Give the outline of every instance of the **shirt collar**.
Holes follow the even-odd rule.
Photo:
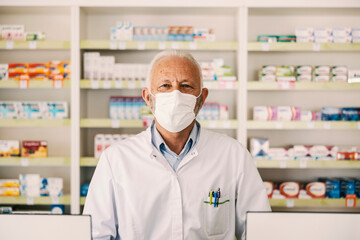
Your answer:
[[[162,137],[158,131],[156,127],[155,121],[153,121],[151,127],[152,143],[156,148],[157,150],[161,152],[161,146],[163,143],[165,147],[168,148]],[[200,125],[196,120],[194,126],[192,129],[188,139],[185,145],[184,144],[184,149],[189,143],[191,139],[192,146],[196,145],[198,133],[200,128]]]

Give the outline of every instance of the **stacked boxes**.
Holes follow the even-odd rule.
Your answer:
[[[24,25],[0,25],[0,40],[5,40],[22,41],[27,40],[25,41],[44,40],[45,38],[45,33],[43,32],[25,32],[25,28]]]
[[[46,196],[59,197],[63,195],[63,179],[61,178],[41,178],[39,174],[20,174],[19,176],[20,190],[20,196],[33,197]]]
[[[253,119],[257,121],[297,121],[301,120],[301,117],[302,113],[301,108],[292,106],[282,106],[276,107],[272,106],[266,107],[268,106],[255,106],[254,108],[253,115]]]
[[[17,179],[0,179],[0,196],[19,196],[19,180]]]
[[[131,21],[119,21],[118,23],[117,21],[116,27],[111,27],[110,34],[110,40],[116,40],[131,41],[133,38],[133,25]]]
[[[41,179],[40,192],[40,196],[46,196],[57,197],[61,197],[63,194],[63,179],[61,178],[57,178],[52,177],[48,178],[43,178]]]
[[[19,141],[9,140],[0,140],[0,157],[16,157],[20,156],[20,143]]]
[[[13,80],[19,80],[22,78],[33,80],[42,81],[52,80],[56,78],[56,80],[70,80],[70,61],[52,61],[48,63],[18,63],[0,64],[0,80],[6,79]]]
[[[96,134],[94,138],[94,156],[97,158],[99,158],[102,152],[112,144],[117,143],[123,140],[132,136],[134,135],[126,134]]]
[[[63,119],[68,118],[68,112],[67,103],[65,102],[22,102],[7,101],[3,102],[0,102],[0,119],[59,119]]]
[[[199,112],[197,116],[197,119],[200,120],[227,120],[229,119],[229,115],[228,106],[224,104],[220,104],[215,102],[207,102],[203,104],[203,106]]]
[[[355,43],[360,41],[360,29],[358,28],[343,27],[331,28],[321,27],[315,28],[298,27],[296,30],[296,42],[305,42],[328,43],[350,43],[354,42]]]
[[[270,42],[268,43],[275,42],[296,42],[296,36],[294,35],[258,35],[257,41],[260,42]]]
[[[258,75],[259,81],[268,82],[283,81],[314,82],[347,82],[348,78],[348,70],[346,66],[334,66],[318,65],[314,66],[308,65],[297,65],[293,66],[289,65],[282,65],[278,66],[274,65],[264,65],[259,67]]]
[[[109,110],[111,119],[116,119],[125,120],[123,119],[132,120],[137,120],[142,119],[142,114],[143,108],[147,108],[147,106],[145,102],[142,97],[134,97],[118,96],[114,96],[110,98]]]
[[[354,107],[338,108],[340,107],[323,107],[322,110],[321,119],[324,121],[341,121],[339,120],[346,121],[360,121],[360,108]]]

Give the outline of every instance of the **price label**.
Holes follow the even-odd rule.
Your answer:
[[[308,122],[307,127],[309,129],[314,129],[315,127],[315,123],[313,121],[309,121],[311,122]]]
[[[127,49],[126,48],[126,42],[122,41],[121,40],[118,44],[118,49],[123,50]]]
[[[174,49],[179,49],[179,42],[172,42],[171,46],[173,50]]]
[[[190,42],[189,47],[191,50],[196,50],[198,48],[197,43],[198,42]]]
[[[263,42],[262,45],[262,51],[269,51],[270,49],[270,44],[267,42]]]
[[[20,88],[24,89],[29,88],[29,81],[27,80],[19,80],[19,88]]]
[[[94,89],[98,89],[99,87],[99,80],[91,80],[91,88]]]
[[[112,50],[116,50],[117,48],[117,41],[110,41],[110,49]]]
[[[120,121],[118,120],[112,120],[111,123],[112,128],[120,128]]]
[[[6,49],[13,49],[14,47],[14,42],[9,40],[7,41],[6,42]]]
[[[111,87],[111,81],[109,80],[104,80],[103,83],[103,88],[106,89],[110,89]]]
[[[135,89],[136,87],[136,85],[135,80],[129,80],[128,83],[128,87],[131,89]]]
[[[52,196],[51,199],[51,203],[54,204],[59,204],[59,197],[56,196]]]
[[[144,50],[145,48],[145,42],[141,41],[142,42],[138,42],[137,49],[140,50]]]
[[[209,128],[216,128],[216,121],[214,120],[209,120]]]
[[[228,129],[231,128],[231,124],[230,121],[226,120],[223,122],[223,127]]]
[[[283,168],[281,169],[287,168],[287,161],[285,160],[280,160],[280,168]]]
[[[281,122],[276,122],[276,129],[283,129],[283,123]]]
[[[330,129],[331,127],[331,123],[329,122],[324,122],[324,128],[326,129]]]
[[[357,127],[360,131],[360,120],[357,124]]]
[[[122,88],[123,86],[123,81],[121,80],[115,80],[115,88]]]
[[[37,47],[37,41],[29,41],[29,49],[36,49]]]
[[[313,51],[320,51],[320,43],[313,43]]]
[[[26,198],[27,204],[28,205],[34,205],[34,198],[32,197],[28,197]]]
[[[63,88],[63,80],[55,80],[54,78],[53,83],[53,88],[59,88],[57,89],[62,88]]]
[[[25,167],[29,166],[29,159],[27,158],[21,158],[21,166]]]
[[[293,208],[295,206],[294,199],[287,199],[286,204],[287,208]]]
[[[166,49],[166,42],[162,41],[161,40],[158,44],[158,49],[161,50],[162,50]]]
[[[307,159],[302,158],[301,160],[300,158],[300,168],[307,168]]]

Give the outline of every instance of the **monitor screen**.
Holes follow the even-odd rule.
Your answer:
[[[354,239],[359,239],[360,233],[360,213],[342,213],[298,212],[247,212],[246,229],[246,240],[262,240],[266,239],[273,240],[325,240]]]
[[[22,214],[0,214],[0,239],[13,240],[25,239],[34,240],[46,240],[50,239],[55,240],[73,239],[82,240],[91,240],[91,217],[87,215],[52,215]]]

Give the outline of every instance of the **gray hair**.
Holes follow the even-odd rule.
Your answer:
[[[159,53],[153,58],[150,64],[146,80],[146,86],[149,90],[151,81],[152,73],[154,67],[157,62],[166,57],[173,56],[179,57],[181,58],[185,58],[191,61],[197,68],[199,73],[201,85],[201,89],[203,86],[203,80],[201,66],[189,52],[176,50],[172,49],[173,50],[166,50]]]

